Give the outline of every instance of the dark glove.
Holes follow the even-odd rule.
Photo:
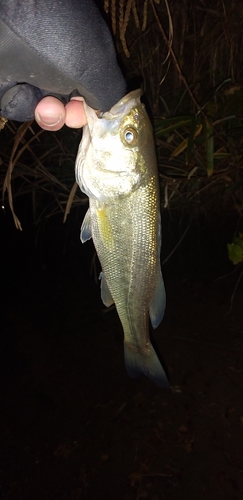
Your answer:
[[[110,33],[98,9],[92,0],[9,0],[5,2],[0,2],[0,97],[1,107],[0,114],[6,118],[21,121],[26,121],[34,118],[34,109],[44,95],[54,95],[65,103],[69,101],[71,96],[82,95],[92,108],[104,111],[109,109],[126,94],[126,85],[117,62],[114,48]]]

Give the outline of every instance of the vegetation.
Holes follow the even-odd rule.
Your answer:
[[[182,217],[188,214],[195,219],[202,213],[209,215],[218,213],[225,215],[234,212],[241,220],[243,203],[243,161],[242,82],[243,34],[238,22],[242,9],[240,3],[235,0],[215,0],[213,7],[209,0],[142,0],[103,0],[107,20],[113,32],[119,60],[127,80],[131,85],[143,85],[145,100],[154,125],[160,177],[162,210],[179,211]],[[1,153],[0,180],[3,192],[2,206],[6,204],[6,190],[16,225],[21,230],[21,223],[14,211],[14,202],[18,197],[31,196],[33,215],[35,223],[62,211],[64,218],[72,205],[77,206],[86,203],[86,198],[74,185],[74,161],[82,132],[65,129],[57,133],[43,132],[34,122],[22,124],[8,122],[0,133],[0,149]]]

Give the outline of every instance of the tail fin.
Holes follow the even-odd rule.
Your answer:
[[[128,375],[133,378],[137,377],[142,373],[146,376],[158,386],[163,388],[169,387],[169,384],[167,376],[161,364],[153,347],[150,344],[150,354],[147,356],[135,351],[134,348],[130,347],[128,343],[124,342],[124,348],[125,364]]]

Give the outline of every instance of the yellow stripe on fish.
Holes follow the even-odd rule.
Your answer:
[[[108,251],[112,251],[114,247],[114,243],[112,230],[109,219],[108,213],[109,207],[104,205],[102,208],[97,208],[97,213],[99,224],[100,235],[103,240],[104,244],[106,247]]]

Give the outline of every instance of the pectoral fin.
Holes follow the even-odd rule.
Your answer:
[[[91,229],[91,222],[90,209],[88,209],[86,213],[82,224],[80,238],[82,243],[84,243],[88,240],[92,238]]]
[[[166,297],[164,284],[162,274],[160,270],[158,274],[156,289],[152,300],[150,304],[149,311],[149,313],[152,325],[154,329],[159,325],[163,318],[166,304]]]
[[[110,307],[114,302],[107,284],[104,276],[103,272],[101,272],[99,278],[101,281],[101,297],[103,302],[106,307]]]

